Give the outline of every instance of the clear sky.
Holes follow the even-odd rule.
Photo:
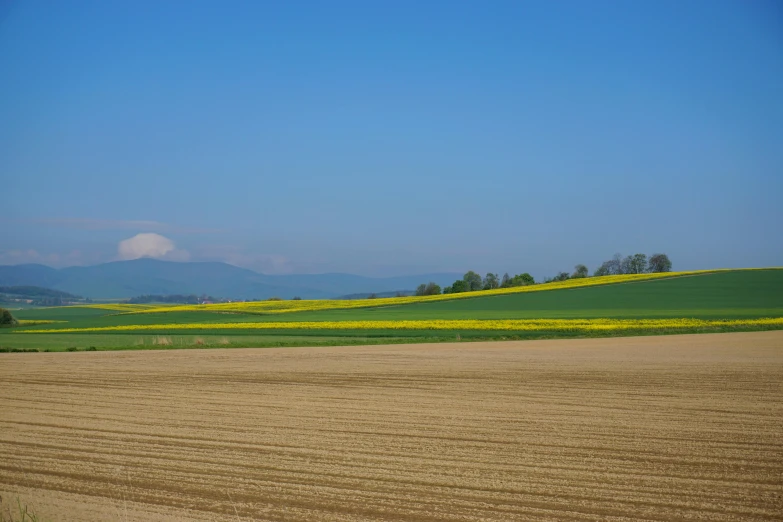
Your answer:
[[[678,269],[783,265],[783,8],[779,1],[759,1],[389,2],[0,1],[0,264],[38,262],[55,266],[96,263],[146,254],[170,259],[221,260],[270,273],[339,271],[370,275],[397,275],[435,271],[530,272],[540,278],[585,262],[591,270],[614,254],[667,252]]]

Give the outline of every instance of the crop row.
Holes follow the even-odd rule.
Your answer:
[[[219,323],[185,323],[126,325],[99,327],[18,330],[17,333],[48,333],[185,330],[446,330],[529,331],[586,331],[661,330],[685,330],[705,328],[760,327],[783,327],[783,317],[770,318],[729,320],[706,320],[686,318],[668,319],[545,319],[523,320],[451,320],[347,321],[263,322]]]

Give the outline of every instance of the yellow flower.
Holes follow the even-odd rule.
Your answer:
[[[100,327],[20,330],[15,333],[50,333],[138,331],[199,330],[410,330],[503,331],[515,332],[528,331],[557,332],[602,332],[636,330],[683,330],[701,328],[783,326],[783,317],[770,318],[729,320],[707,320],[683,318],[670,319],[551,319],[499,320],[414,320],[346,321],[266,322],[221,323],[187,323],[127,325]]]

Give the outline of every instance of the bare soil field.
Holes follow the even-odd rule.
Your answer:
[[[465,520],[783,520],[783,331],[600,339],[326,348],[0,354],[0,493],[3,509],[19,498],[46,520],[100,521],[201,520]]]

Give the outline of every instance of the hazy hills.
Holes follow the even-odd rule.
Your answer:
[[[125,298],[146,294],[208,294],[213,296],[237,299],[266,298],[276,296],[287,299],[296,296],[304,298],[328,298],[352,294],[394,292],[414,289],[423,282],[433,281],[441,285],[449,284],[462,275],[455,273],[442,273],[382,278],[373,278],[341,273],[288,275],[267,275],[219,262],[173,262],[150,259],[138,259],[130,261],[119,261],[92,266],[57,269],[37,264],[11,265],[0,266],[0,285],[15,286],[27,285],[51,288],[94,299]]]

